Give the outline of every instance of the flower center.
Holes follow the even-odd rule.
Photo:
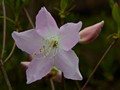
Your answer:
[[[45,40],[43,46],[39,49],[38,54],[46,57],[47,55],[47,57],[51,57],[55,56],[55,55],[57,51],[58,45],[58,39],[54,37],[50,37],[52,38]],[[34,52],[33,55],[33,57],[37,55],[37,52]]]
[[[47,40],[46,40],[46,45],[44,46],[44,54],[45,56],[51,55],[52,56],[55,55],[56,52],[58,47],[58,39],[53,37]],[[51,55],[52,54],[52,55]]]
[[[57,48],[58,46],[58,41],[56,40],[52,40],[51,43],[51,47],[53,48]]]

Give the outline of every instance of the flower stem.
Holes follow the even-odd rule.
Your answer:
[[[8,60],[9,60],[12,55],[14,51],[16,46],[15,43],[14,43],[10,53],[4,61],[5,64]]]
[[[62,90],[66,90],[65,85],[65,81],[64,76],[62,71]]]
[[[77,90],[81,90],[80,87],[79,82],[77,81],[75,81],[77,89]]]
[[[102,62],[104,58],[108,53],[115,43],[116,41],[115,39],[109,46],[103,55],[100,59],[99,61],[89,76],[87,80],[81,89],[81,90],[85,90],[84,89],[87,85],[93,75],[99,66],[101,62]]]
[[[8,21],[14,24],[15,22],[10,18],[6,16],[6,21]],[[0,16],[0,19],[3,19],[4,17],[5,16]]]
[[[33,29],[34,28],[35,28],[30,16],[27,10],[26,9],[25,7],[24,9],[25,13]]]
[[[4,0],[2,2],[3,14],[3,43],[1,56],[3,59],[3,56],[5,52],[5,46],[6,42],[5,44],[6,40],[6,12]]]
[[[62,17],[61,19],[61,25],[65,24],[64,23],[64,19]]]
[[[6,72],[3,65],[2,59],[0,59],[0,68],[4,78],[6,82],[6,84],[8,88],[8,90],[12,90],[11,84],[10,83]]]
[[[52,79],[50,79],[50,82],[52,90],[56,90],[55,89],[54,83]]]
[[[4,63],[8,62],[9,58],[10,59],[14,52],[16,46],[15,42],[14,42],[11,50],[9,54],[6,59],[5,59],[3,63],[6,64]],[[17,28],[16,31],[19,31]]]

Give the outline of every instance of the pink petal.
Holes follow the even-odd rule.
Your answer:
[[[82,80],[83,78],[81,74],[80,73],[79,69],[77,70],[76,71],[74,75],[70,77],[70,79],[75,80]]]
[[[47,57],[44,58],[36,57],[34,58],[33,59],[29,66],[28,67],[27,72],[26,70],[27,78],[27,84],[29,84],[35,81],[39,80],[45,76],[50,72],[54,62],[53,63],[53,59],[50,59]]]
[[[63,48],[63,49],[68,51],[69,50],[75,46],[78,42],[80,39],[79,32],[80,28],[81,30],[82,22],[77,22],[79,23],[68,23],[64,25],[61,27],[60,28],[60,47]]]
[[[40,11],[38,13],[36,17],[36,28],[40,35],[44,37],[45,37],[48,36],[46,37],[56,34],[58,32],[58,28],[56,23],[54,19],[48,11],[47,11],[45,7],[42,7]]]
[[[102,26],[103,28],[104,22],[105,21],[102,21],[94,25],[88,27],[82,30],[81,30],[79,34],[80,34],[80,38],[79,42],[81,43],[85,43],[83,44],[88,43],[89,43],[96,39],[96,38],[99,34],[101,30]]]
[[[38,50],[42,47],[42,40],[43,40],[39,34],[36,34],[38,33],[34,30],[26,30],[28,31],[20,32],[21,33],[14,31],[12,34],[12,36],[16,43],[17,47],[26,52],[30,54],[32,54]]]
[[[25,62],[21,62],[21,65],[26,69],[27,69],[29,64],[31,63],[27,61],[23,61]]]
[[[82,78],[82,77],[79,70],[79,65],[78,67],[79,60],[75,53],[73,52],[75,51],[69,50],[71,51],[67,51],[59,50],[55,57],[55,66],[62,71],[65,77],[69,79],[77,80],[81,80]]]

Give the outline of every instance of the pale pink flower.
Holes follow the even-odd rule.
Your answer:
[[[80,38],[79,42],[82,43],[86,44],[91,42],[96,39],[96,38],[99,34],[101,31],[102,26],[103,28],[104,22],[105,21],[102,21],[98,23],[91,26],[87,27],[79,32]]]
[[[61,82],[62,80],[62,72],[55,67],[53,67],[46,77],[49,77],[47,78],[52,79],[58,82]],[[26,70],[28,67],[30,63],[30,61],[24,61],[22,62],[21,63],[22,67]]]
[[[82,25],[82,22],[74,23],[68,23],[58,28],[56,23],[52,16],[51,15],[46,9],[44,6],[39,12],[36,17],[36,28],[34,29],[28,30],[20,33],[15,31],[12,33],[12,37],[13,37],[16,43],[17,47],[24,51],[28,53],[32,56],[32,60],[28,67],[27,72],[26,70],[27,78],[27,82],[28,84],[33,82],[42,78],[50,72],[53,66],[54,66],[63,72],[65,78],[71,79],[74,80],[82,80],[82,78],[81,74],[79,70],[79,60],[78,58],[72,49],[79,41],[80,40],[79,31]]]

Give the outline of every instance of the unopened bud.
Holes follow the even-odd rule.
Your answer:
[[[91,42],[95,40],[101,31],[102,26],[103,28],[104,22],[105,21],[102,21],[98,23],[91,26],[85,28],[79,32],[80,38],[79,44],[80,43],[86,44]]]

